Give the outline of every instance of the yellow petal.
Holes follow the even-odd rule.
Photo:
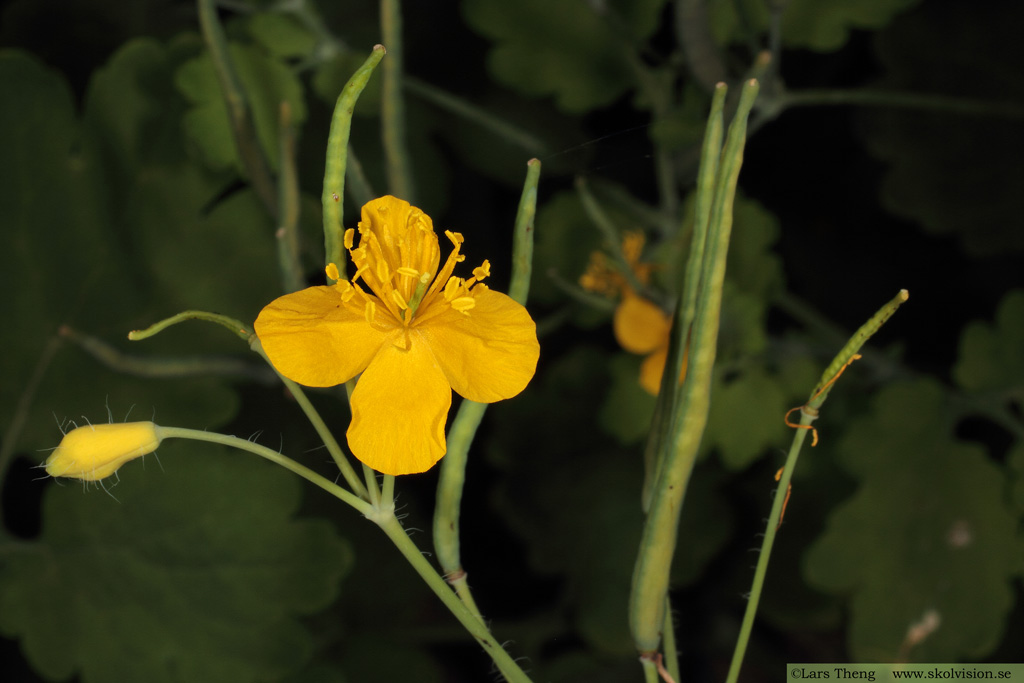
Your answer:
[[[635,295],[625,295],[614,313],[613,328],[615,336],[622,348],[630,352],[640,354],[649,353],[662,346],[667,346],[672,321],[659,307],[647,300]]]
[[[525,308],[506,295],[477,285],[474,289],[475,305],[464,314],[452,308],[429,319],[414,329],[429,343],[430,349],[454,390],[467,399],[488,403],[512,397],[522,391],[534,375],[539,354],[535,325]]]
[[[648,393],[655,396],[659,394],[662,377],[664,372],[667,360],[667,346],[648,356],[641,365],[639,382],[644,390]],[[685,366],[683,371],[685,374]]]
[[[642,387],[649,393],[656,396],[659,394],[662,377],[667,363],[668,346],[666,345],[648,356],[641,365],[640,376],[639,380]],[[684,352],[679,379],[680,384],[685,379],[688,363],[688,347]]]
[[[346,436],[353,454],[362,462],[381,473],[395,475],[418,473],[428,470],[446,453],[445,424],[451,401],[451,388],[426,345],[413,332],[410,336],[412,342],[408,351],[390,342],[383,346],[361,376],[351,397],[352,420]]]
[[[265,351],[276,369],[286,377],[302,385],[318,387],[333,386],[347,381],[364,370],[384,343],[387,333],[397,324],[383,306],[379,306],[374,325],[367,323],[361,295],[354,296],[347,307],[335,287],[318,286],[285,295],[268,304],[259,314],[254,327]]]

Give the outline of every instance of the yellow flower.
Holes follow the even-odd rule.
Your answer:
[[[647,356],[641,366],[639,382],[649,394],[658,395],[667,359],[671,320],[659,306],[627,290],[615,311],[613,319],[613,329],[616,339],[622,348],[628,352]]]
[[[45,468],[48,474],[55,477],[70,477],[90,481],[97,481],[112,475],[126,462],[155,451],[161,441],[158,426],[151,422],[88,425],[74,429],[65,434],[61,442],[45,462]]]
[[[659,393],[661,380],[666,364],[672,320],[660,307],[634,291],[625,277],[609,263],[608,257],[601,252],[592,252],[587,270],[580,279],[580,285],[585,289],[609,296],[621,295],[620,303],[616,307],[613,319],[613,329],[616,339],[622,348],[628,352],[647,356],[641,367],[639,382],[646,391],[655,396]],[[623,237],[622,252],[626,263],[634,273],[637,281],[643,285],[647,284],[656,265],[640,260],[644,243],[643,232],[627,232]],[[684,356],[681,378],[685,375],[686,360]]]
[[[518,395],[533,377],[539,353],[535,324],[523,306],[479,282],[491,273],[487,260],[467,280],[453,275],[454,266],[462,260],[462,234],[445,232],[454,247],[439,273],[440,250],[431,219],[419,209],[396,197],[386,196],[365,204],[358,227],[359,245],[354,247],[355,230],[349,229],[343,237],[357,271],[351,282],[343,279],[334,263],[327,266],[327,274],[337,284],[313,287],[278,298],[261,311],[254,328],[276,370],[301,385],[323,387],[340,384],[362,374],[351,396],[352,420],[346,436],[354,456],[377,471],[393,475],[424,472],[446,453],[444,429],[453,390],[472,401],[490,403]]]

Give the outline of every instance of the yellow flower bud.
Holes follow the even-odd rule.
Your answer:
[[[155,451],[161,442],[158,426],[151,422],[88,425],[76,428],[65,434],[61,442],[46,461],[45,468],[48,474],[54,477],[71,477],[89,481],[97,481],[112,475],[126,462]]]

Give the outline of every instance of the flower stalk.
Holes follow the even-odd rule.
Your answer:
[[[802,446],[813,421],[818,417],[818,412],[842,371],[857,357],[857,353],[863,346],[909,297],[907,290],[901,290],[896,297],[887,303],[852,336],[826,369],[806,404],[800,407],[800,420],[779,479],[757,563],[749,597],[727,677],[727,683],[735,683],[739,676],[760,598],[774,541],[781,524],[790,489],[791,480]]]

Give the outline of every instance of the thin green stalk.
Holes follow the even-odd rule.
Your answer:
[[[274,371],[293,395],[321,438],[348,484],[357,495],[364,499],[368,497],[367,493],[332,434],[299,385],[277,372],[266,355],[258,338],[252,330],[237,320],[220,314],[192,310],[180,313],[158,322],[143,330],[130,332],[128,336],[132,340],[142,340],[150,337],[173,325],[189,320],[202,320],[219,324],[244,339],[253,351],[261,356]]]
[[[234,140],[242,163],[249,175],[254,189],[275,220],[278,214],[277,198],[273,178],[269,166],[257,137],[248,101],[232,61],[224,32],[218,20],[214,0],[198,0],[198,12],[201,30],[205,44],[210,52],[214,67],[228,111]]]
[[[381,493],[377,483],[376,474],[374,470],[364,463],[362,467],[365,482],[368,493],[368,498],[372,505],[379,507],[381,503]]]
[[[630,626],[636,646],[642,656],[656,653],[660,645],[671,564],[677,541],[679,516],[691,472],[707,421],[712,370],[715,359],[721,302],[728,245],[732,224],[732,210],[746,135],[746,121],[758,90],[757,81],[748,81],[743,88],[738,109],[728,131],[717,175],[707,246],[701,269],[701,284],[690,341],[688,372],[679,392],[670,449],[653,487],[653,493],[634,572],[630,603]]]
[[[238,437],[185,428],[157,426],[157,433],[160,439],[177,438],[214,443],[250,452],[277,464],[300,476],[346,503],[378,525],[462,624],[484,648],[510,683],[532,683],[485,627],[450,590],[408,536],[394,515],[393,499],[388,506],[376,505],[359,498],[347,490],[297,462],[269,448]]]
[[[663,628],[663,649],[666,668],[674,681],[680,682],[681,680],[672,612],[670,599],[666,595],[665,614],[665,620]]]
[[[261,356],[274,371],[294,398],[321,439],[348,485],[356,495],[365,500],[369,500],[369,494],[345,455],[336,439],[303,390],[301,386],[278,372],[263,349],[260,340],[253,334],[250,338],[250,348]]]
[[[385,474],[382,481],[381,496],[381,503],[382,507],[389,507],[394,510],[394,494],[395,476]]]
[[[622,235],[611,219],[597,201],[591,192],[586,181],[581,177],[576,179],[575,186],[585,212],[602,235],[610,252],[614,256],[621,275],[625,278],[630,288],[635,292],[649,294],[648,289],[638,278],[632,267],[628,262],[622,250]]]
[[[644,675],[644,683],[660,683],[660,678],[653,658],[646,656],[641,656],[640,659]]]
[[[406,145],[404,96],[402,91],[403,81],[403,44],[401,6],[400,0],[381,0],[380,7],[381,29],[385,44],[389,46],[391,55],[382,68],[381,119],[383,145],[390,193],[415,204],[415,191],[411,166],[411,158]]]
[[[325,265],[335,263],[341,276],[345,277],[345,251],[343,245],[343,204],[348,148],[354,106],[373,72],[384,56],[385,48],[381,45],[375,45],[370,55],[349,80],[338,97],[333,115],[328,138],[322,199],[325,248]]]
[[[444,580],[432,567],[420,550],[410,538],[394,515],[393,509],[376,509],[366,516],[381,528],[433,591],[493,660],[498,669],[509,683],[532,683],[530,679],[495,639],[481,620],[477,618],[449,587]]]
[[[901,290],[896,297],[886,304],[853,335],[831,362],[814,388],[807,403],[800,408],[801,418],[793,439],[777,488],[758,560],[746,609],[730,666],[727,683],[735,683],[739,676],[759,602],[775,537],[782,522],[782,517],[789,495],[791,479],[804,441],[813,421],[817,418],[821,407],[842,371],[855,359],[857,353],[868,340],[895,312],[909,297],[907,290]]]
[[[253,333],[249,326],[245,325],[239,320],[220,314],[196,310],[187,310],[157,322],[142,330],[136,330],[129,332],[128,339],[135,341],[146,339],[159,333],[169,327],[188,320],[201,320],[218,324],[232,332],[248,343],[250,337]]]
[[[16,447],[22,431],[27,423],[30,414],[31,406],[42,380],[51,364],[56,353],[63,342],[62,338],[59,334],[50,336],[43,348],[29,379],[22,389],[9,423],[0,442],[0,481],[4,481],[7,469],[13,459]],[[0,506],[0,525],[2,525],[5,506]]]
[[[547,151],[542,141],[529,133],[495,116],[489,111],[427,83],[411,76],[405,75],[403,85],[407,91],[433,104],[449,113],[475,124],[488,131],[504,142],[513,144],[530,154],[539,156]]]
[[[748,643],[767,570],[770,554],[778,528],[791,479],[802,445],[808,430],[797,428],[775,494],[753,580],[750,594],[727,678],[727,683],[734,683],[738,678]],[[802,411],[800,425],[809,426],[816,417],[810,413]]]
[[[277,464],[300,476],[343,501],[365,516],[369,516],[372,512],[371,505],[328,479],[278,452],[248,440],[222,434],[185,428],[157,426],[157,433],[161,439],[178,438],[215,443],[250,452]]]
[[[280,103],[279,132],[279,141],[280,171],[278,179],[278,188],[279,226],[276,234],[278,245],[278,258],[284,292],[294,292],[304,288],[305,284],[299,256],[299,245],[298,226],[300,210],[299,199],[299,187],[296,164],[295,131],[292,123],[291,108],[287,100]]]
[[[465,479],[465,470],[469,449],[488,405],[463,399],[447,438],[447,452],[441,462],[433,526],[435,552],[443,573],[466,605],[482,622],[482,617],[472,596],[461,560],[460,543],[460,508]],[[525,305],[530,285],[537,192],[541,163],[535,159],[528,162],[527,174],[516,218],[513,242],[512,273],[509,295],[520,304]]]
[[[125,353],[103,340],[63,325],[57,334],[69,340],[102,364],[115,371],[140,377],[159,378],[170,378],[204,376],[225,376],[242,378],[263,384],[274,384],[275,374],[261,364],[250,363],[239,358],[230,356],[141,356]]]
[[[809,89],[784,92],[765,104],[768,116],[778,115],[786,109],[799,106],[848,105],[894,108],[948,113],[965,116],[998,118],[1014,121],[1024,120],[1024,106],[1017,103],[975,99],[933,94],[862,89]]]

